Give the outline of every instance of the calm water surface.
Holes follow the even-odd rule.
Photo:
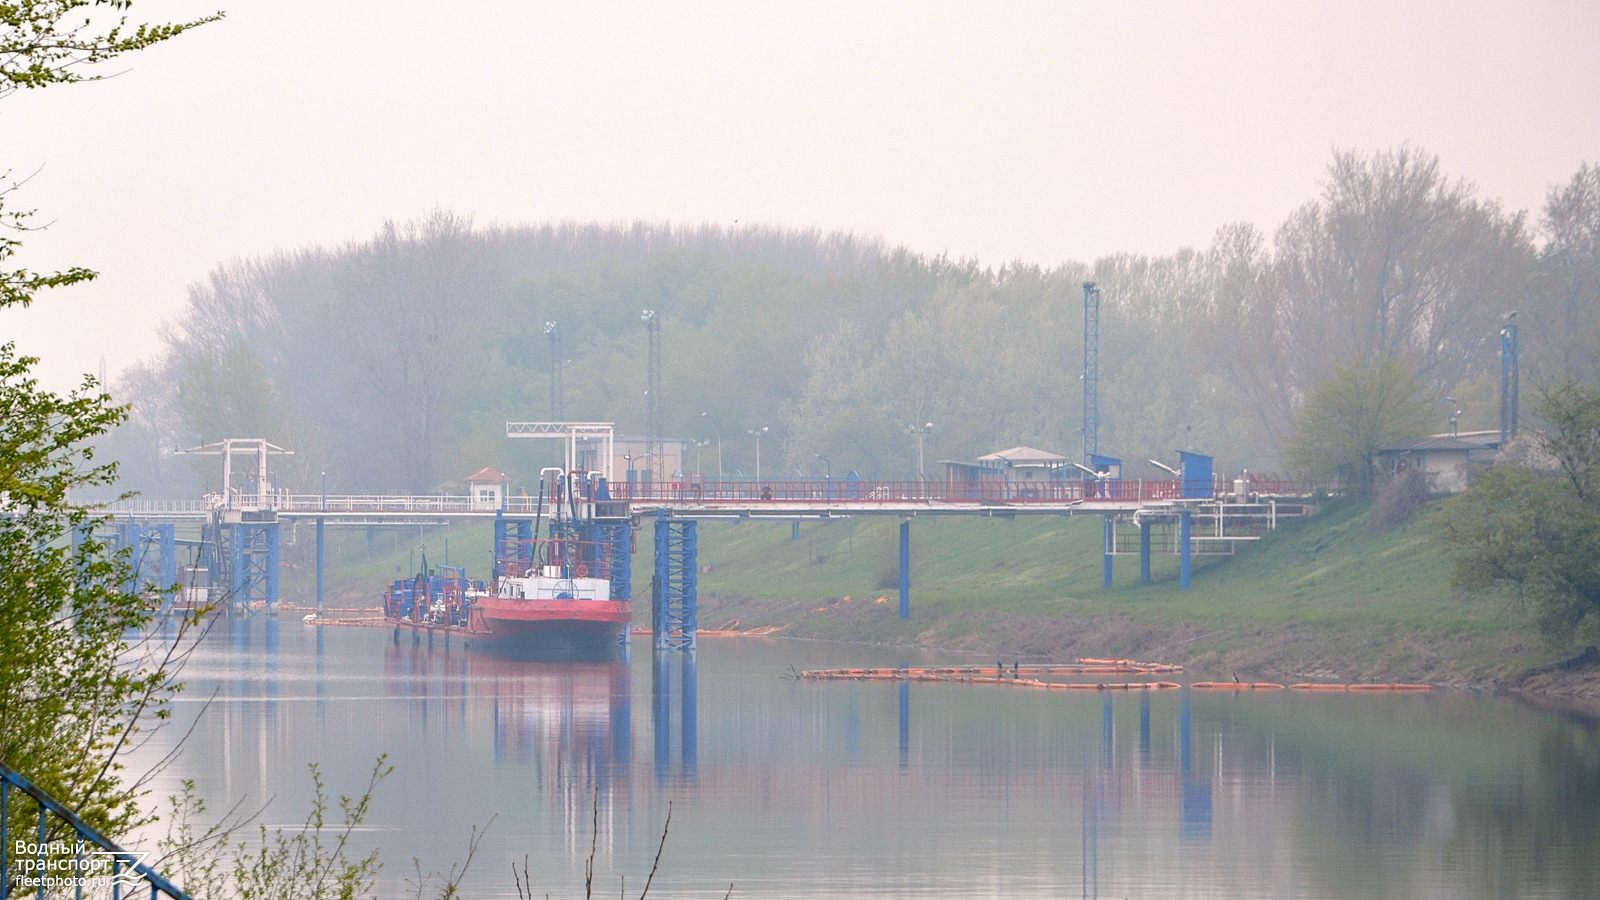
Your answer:
[[[650,896],[720,898],[733,882],[735,897],[1600,898],[1600,726],[1595,721],[1472,694],[1375,695],[1046,692],[968,685],[802,682],[784,676],[792,668],[969,662],[869,647],[764,639],[703,639],[695,661],[673,656],[658,663],[645,643],[611,661],[516,660],[454,646],[418,646],[383,629],[322,628],[262,620],[220,623],[184,670],[188,687],[158,745],[196,726],[158,793],[189,777],[213,808],[269,802],[261,822],[292,827],[305,817],[310,763],[320,764],[332,793],[359,793],[377,755],[386,753],[396,772],[379,786],[364,843],[383,847],[382,896],[402,896],[416,857],[426,872],[461,860],[472,828],[493,821],[466,884],[468,897],[516,897],[509,867],[526,859],[539,896],[580,897],[598,795],[597,896],[642,890],[671,804],[671,831]]]

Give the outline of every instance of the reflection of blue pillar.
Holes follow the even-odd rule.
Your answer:
[[[325,549],[325,526],[324,519],[320,517],[316,519],[316,592],[317,614],[320,619],[324,610],[324,571]],[[319,628],[319,652],[320,650],[320,626]]]
[[[623,773],[631,764],[631,665],[624,654],[623,660],[613,663],[611,682],[611,697],[609,723],[611,734],[611,755],[614,768]]]
[[[697,773],[697,666],[695,650],[691,648],[682,657],[681,665],[682,675],[681,722],[682,768],[685,778],[693,779]]]
[[[899,762],[902,769],[907,768],[909,761],[909,738],[910,732],[909,715],[909,681],[901,680],[899,684]]]
[[[1190,725],[1191,721],[1190,704],[1190,691],[1188,687],[1184,687],[1181,692],[1180,711],[1179,758],[1180,776],[1184,783],[1188,781],[1190,773]]]
[[[1190,762],[1190,737],[1191,725],[1188,688],[1184,688],[1182,695],[1180,713],[1180,746],[1179,755],[1180,777],[1180,823],[1182,835],[1186,838],[1203,840],[1211,837],[1212,807],[1211,785],[1208,778],[1199,781],[1193,780]]]
[[[1103,587],[1108,588],[1113,585],[1113,572],[1114,524],[1111,516],[1104,516],[1103,521]]]
[[[670,759],[670,738],[671,724],[669,655],[662,651],[657,651],[652,654],[653,671],[652,684],[653,710],[652,715],[655,766],[658,781],[665,779]]]
[[[1151,744],[1150,691],[1142,691],[1140,697],[1140,749],[1141,755],[1146,757],[1150,754]]]
[[[899,543],[899,598],[900,606],[899,617],[903,619],[909,618],[910,604],[910,577],[909,573],[910,561],[910,521],[908,517],[900,522]]]
[[[1151,524],[1147,521],[1140,523],[1140,582],[1149,582],[1151,578]]]
[[[1188,590],[1190,586],[1191,562],[1191,512],[1183,510],[1180,514],[1180,533],[1179,537],[1180,549],[1180,590]]]
[[[1114,728],[1112,694],[1108,691],[1103,691],[1102,734],[1102,765],[1105,770],[1110,770],[1114,756]]]

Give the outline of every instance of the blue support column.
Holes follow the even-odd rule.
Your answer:
[[[1151,524],[1147,522],[1140,522],[1140,582],[1149,582],[1151,578]]]
[[[159,587],[163,589],[170,589],[177,581],[175,524],[168,523],[157,526],[157,533],[160,546],[159,567]]]
[[[1191,512],[1183,510],[1180,514],[1180,533],[1179,537],[1180,551],[1180,590],[1188,590],[1190,585],[1191,563]]]
[[[1103,517],[1103,588],[1110,588],[1113,584],[1114,560],[1113,553],[1115,536],[1113,519],[1109,515]]]
[[[791,541],[798,541],[800,538],[800,524],[798,520],[796,520],[791,523],[792,526],[791,531]]]
[[[323,518],[319,517],[316,521],[316,594],[317,614],[318,618],[322,617],[324,609],[324,574],[325,552],[325,523]],[[319,627],[319,642],[320,640],[320,625]]]
[[[281,557],[280,526],[274,522],[265,526],[267,546],[267,554],[265,574],[265,598],[269,612],[276,614],[279,601],[279,576]]]
[[[225,525],[230,537],[229,570],[229,602],[235,605],[246,602],[246,591],[247,577],[245,567],[244,538],[244,527],[240,524]]]
[[[497,583],[502,575],[501,566],[501,560],[507,557],[507,533],[503,510],[496,510],[494,525],[494,554],[491,583]],[[369,525],[369,555],[371,546],[371,529]]]
[[[669,520],[664,509],[658,510],[655,528],[655,582],[653,596],[652,628],[655,648],[662,650],[693,650],[696,646],[697,618],[697,542],[695,521]]]
[[[904,619],[909,619],[910,607],[910,522],[908,517],[900,522],[899,539],[899,618]]]

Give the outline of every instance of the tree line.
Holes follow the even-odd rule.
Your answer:
[[[330,490],[433,491],[487,464],[528,485],[548,456],[504,437],[504,421],[550,418],[555,378],[566,419],[616,421],[621,432],[645,431],[648,345],[641,310],[661,316],[663,434],[720,445],[724,471],[754,474],[754,431],[765,427],[763,474],[822,476],[826,456],[835,470],[894,480],[916,472],[917,442],[907,426],[936,423],[925,439],[928,459],[964,459],[1023,443],[1077,458],[1082,444],[1083,282],[1100,287],[1100,452],[1127,460],[1129,475],[1159,474],[1142,462],[1188,448],[1216,454],[1221,471],[1310,471],[1318,455],[1292,452],[1307,429],[1307,398],[1342,375],[1398,365],[1418,390],[1398,433],[1441,430],[1456,407],[1464,429],[1498,426],[1499,331],[1509,311],[1520,313],[1523,371],[1600,379],[1600,168],[1589,164],[1551,191],[1536,220],[1486,199],[1424,150],[1403,147],[1371,153],[1335,152],[1320,193],[1268,234],[1250,223],[1219,227],[1210,246],[1159,257],[1127,254],[1045,268],[1018,262],[992,269],[949,257],[927,257],[856,235],[774,228],[571,223],[485,228],[442,210],[339,247],[309,247],[224,263],[191,288],[182,313],[166,327],[164,354],[125,373],[115,387],[133,414],[105,448],[122,460],[128,484],[153,496],[191,496],[217,477],[171,451],[224,437],[259,436],[293,449],[283,486],[307,491],[326,471]],[[715,472],[707,443],[685,465]]]

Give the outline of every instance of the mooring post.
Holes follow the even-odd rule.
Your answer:
[[[899,539],[899,600],[900,604],[899,615],[900,619],[908,619],[910,608],[910,518],[904,518],[900,524]]]
[[[1191,561],[1191,512],[1184,511],[1180,513],[1180,590],[1188,590],[1190,585]]]
[[[1114,561],[1113,554],[1115,536],[1113,519],[1109,515],[1103,517],[1103,588],[1110,588],[1113,584]]]
[[[325,550],[325,525],[323,517],[317,517],[316,522],[316,589],[317,615],[319,619],[323,616],[324,606],[324,572]]]
[[[1140,578],[1141,582],[1149,582],[1151,578],[1151,524],[1147,521],[1140,523]]]

